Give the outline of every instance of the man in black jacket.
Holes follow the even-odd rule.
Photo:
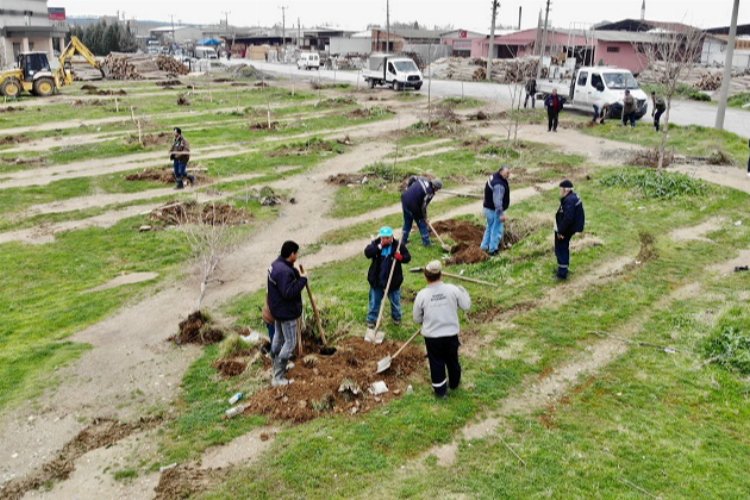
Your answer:
[[[570,261],[569,244],[572,237],[576,232],[582,231],[582,225],[583,209],[581,200],[573,190],[573,183],[569,180],[565,179],[559,184],[560,190],[560,206],[556,214],[555,249],[555,253],[558,263],[557,278],[563,280],[567,279]]]
[[[367,332],[364,339],[369,342],[382,343],[382,334],[378,334],[375,329],[382,300],[386,294],[386,288],[391,269],[395,264],[394,272],[387,293],[391,306],[391,316],[396,325],[400,324],[402,316],[400,301],[400,287],[403,281],[402,263],[408,263],[412,260],[407,247],[394,238],[393,229],[385,225],[380,229],[378,238],[374,240],[365,248],[364,253],[371,262],[368,272],[368,282],[370,286],[367,320]]]
[[[425,177],[412,176],[409,180],[407,188],[401,195],[404,222],[402,238],[404,245],[408,244],[409,235],[414,222],[416,222],[421,234],[423,245],[428,246],[431,244],[430,237],[430,231],[427,222],[427,208],[434,196],[436,192],[442,188],[442,182],[438,179],[429,179]]]
[[[285,241],[282,246],[280,255],[270,266],[268,272],[268,304],[271,314],[275,320],[275,332],[271,348],[271,355],[273,359],[273,374],[272,383],[273,387],[289,385],[292,381],[286,378],[287,366],[296,346],[297,332],[297,321],[302,314],[302,292],[308,282],[305,273],[295,268],[294,264],[297,260],[299,245],[292,241]]]

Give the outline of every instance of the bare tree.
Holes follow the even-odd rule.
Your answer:
[[[645,57],[658,82],[662,86],[666,103],[666,110],[663,117],[663,124],[660,128],[661,139],[658,149],[658,169],[663,168],[666,148],[669,140],[669,122],[672,99],[680,82],[688,76],[699,59],[702,49],[703,33],[695,28],[680,32],[670,32],[661,34],[659,41],[640,45],[636,47]]]
[[[200,283],[199,294],[196,303],[196,311],[200,311],[209,283],[213,282],[213,277],[220,263],[230,252],[235,245],[236,241],[223,212],[218,209],[214,201],[202,208],[198,207],[193,214],[187,207],[181,214],[181,224],[190,246],[195,262]]]

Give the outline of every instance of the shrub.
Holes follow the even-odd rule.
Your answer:
[[[703,181],[678,173],[656,171],[648,169],[627,169],[606,175],[600,180],[600,184],[607,187],[617,187],[639,191],[644,197],[653,198],[670,199],[682,196],[703,196],[707,191],[707,186]]]
[[[718,330],[706,340],[703,348],[703,352],[708,361],[719,365],[729,370],[737,372],[744,375],[750,374],[750,336],[747,332],[736,326],[725,325],[720,326]]]

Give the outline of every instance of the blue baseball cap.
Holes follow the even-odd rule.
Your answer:
[[[388,226],[384,226],[380,228],[379,233],[379,237],[393,237],[394,233],[392,228]]]

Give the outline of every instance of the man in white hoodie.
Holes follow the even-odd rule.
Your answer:
[[[436,260],[427,264],[424,271],[428,286],[419,292],[414,302],[413,317],[415,322],[422,325],[421,332],[425,339],[433,389],[437,397],[446,398],[448,389],[455,389],[460,385],[461,371],[458,356],[460,326],[457,309],[468,311],[471,305],[471,300],[467,291],[462,287],[442,282],[442,264]]]

